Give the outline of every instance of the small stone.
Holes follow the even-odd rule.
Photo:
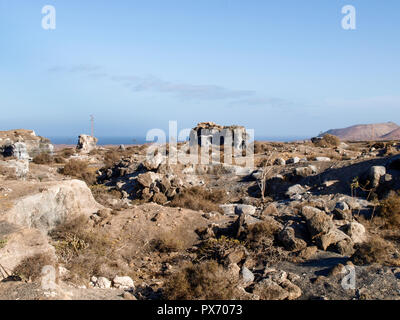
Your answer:
[[[250,271],[247,267],[243,266],[241,272],[241,273],[244,283],[248,284],[253,282],[255,278],[254,274]]]
[[[97,287],[101,289],[106,289],[111,288],[111,283],[112,285],[111,281],[104,277],[99,277],[97,280],[96,284],[95,282],[95,287]]]
[[[128,276],[122,276],[124,277],[116,276],[113,280],[113,284],[115,288],[117,288],[127,290],[133,290],[134,288],[134,283],[132,279]]]

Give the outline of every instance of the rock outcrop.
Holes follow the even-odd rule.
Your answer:
[[[98,139],[94,137],[84,134],[83,134],[79,136],[79,138],[78,143],[76,148],[79,152],[84,153],[88,153],[95,149],[98,141]]]
[[[36,228],[44,232],[49,231],[63,221],[65,218],[80,215],[90,215],[103,208],[94,199],[90,190],[84,182],[79,180],[67,180],[63,181],[40,183],[35,183],[35,189],[23,195],[8,199],[7,206],[1,205],[1,219],[17,225],[32,228]],[[27,184],[26,189],[34,187]]]
[[[54,147],[50,142],[50,140],[36,135],[34,131],[30,130],[18,129],[19,130],[0,131],[0,154],[6,157],[15,157],[18,159],[29,159],[34,157],[42,153],[53,153]]]

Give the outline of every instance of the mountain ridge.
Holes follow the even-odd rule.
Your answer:
[[[346,141],[360,141],[383,140],[400,140],[400,126],[395,123],[390,121],[385,123],[365,124],[359,124],[344,128],[336,129],[331,129],[327,131],[320,135],[331,134],[336,136],[340,139]]]

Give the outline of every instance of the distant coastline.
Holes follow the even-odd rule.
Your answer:
[[[99,139],[98,144],[102,146],[109,145],[138,145],[152,142],[150,141],[146,141],[145,137],[96,137]],[[309,139],[309,137],[256,137],[255,141],[260,141],[283,142],[290,142],[304,140]],[[79,137],[49,137],[52,144],[59,145],[76,145]]]

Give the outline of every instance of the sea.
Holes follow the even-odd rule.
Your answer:
[[[98,145],[138,145],[142,144],[156,142],[154,141],[146,141],[146,137],[122,137],[107,136],[103,137],[98,137]],[[255,140],[258,141],[284,142],[289,142],[305,140],[309,139],[309,137],[302,137],[299,136],[295,137],[256,137]],[[78,141],[78,137],[66,137],[59,136],[55,137],[49,137],[52,144],[59,145],[76,145]]]

